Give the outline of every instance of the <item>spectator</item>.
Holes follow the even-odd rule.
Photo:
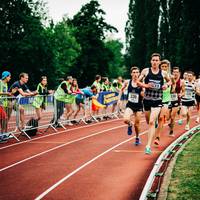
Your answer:
[[[47,87],[47,77],[42,75],[41,80],[37,87],[37,88],[36,92],[40,95],[35,97],[32,105],[34,106],[36,110],[37,120],[40,120],[41,118],[42,109],[43,110],[47,109],[46,108],[47,96],[48,95],[53,93],[53,90],[48,90]]]
[[[37,94],[37,90],[36,92],[31,92],[26,84],[27,83],[29,78],[28,74],[23,72],[19,76],[19,81],[14,82],[11,86],[9,90],[9,92],[13,91],[12,92],[15,97],[28,97],[33,96]],[[21,105],[19,105],[20,117],[21,126],[19,127],[24,130],[25,124],[24,107]]]
[[[71,87],[71,83],[73,78],[71,76],[67,76],[66,79],[67,80],[62,81],[60,85],[58,86],[57,90],[56,90],[54,95],[56,104],[56,115],[53,119],[52,122],[53,122],[55,127],[59,127],[58,121],[63,114],[64,112],[64,106],[66,107],[67,111],[66,116],[72,110],[71,105],[73,103],[74,97],[72,95]]]
[[[10,81],[11,77],[11,73],[7,71],[4,71],[2,74],[2,76],[0,82],[0,124],[1,128],[0,137],[0,143],[5,142],[6,142],[8,138],[7,131],[8,133],[7,127],[8,129],[8,121],[10,117],[10,111],[9,102],[7,98],[5,97],[13,95],[11,94],[13,93],[8,92],[8,82]]]

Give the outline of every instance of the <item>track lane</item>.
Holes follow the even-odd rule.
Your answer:
[[[62,153],[56,152],[51,152],[53,155],[43,156],[40,158],[34,159],[34,162],[29,162],[25,163],[21,166],[17,166],[12,169],[9,169],[7,174],[1,177],[1,180],[6,180],[4,183],[8,188],[12,185],[18,183],[17,188],[10,188],[10,191],[7,193],[15,194],[18,190],[20,191],[17,195],[19,195],[19,199],[26,199],[28,196],[30,200],[31,199],[38,195],[38,186],[40,190],[41,188],[40,192],[44,191],[48,185],[52,185],[55,184],[56,180],[60,180],[66,173],[71,173],[70,170],[72,171],[81,166],[85,161],[90,160],[95,156],[101,154],[103,150],[119,142],[123,139],[127,139],[127,136],[123,133],[127,130],[123,128],[117,131],[106,134],[98,135],[98,137],[92,138],[87,139],[89,140],[79,141],[82,144],[70,145],[64,150],[62,148]],[[101,163],[104,158],[102,158],[89,166],[85,169],[90,169],[91,166],[93,172],[95,172],[95,168],[92,166],[95,164],[96,168],[102,166],[101,170],[106,172],[105,168],[108,164],[108,160],[100,165],[96,166],[96,163],[100,162]],[[46,197],[54,200],[54,191],[51,195]],[[76,196],[73,185],[69,189]],[[97,185],[94,180],[89,179],[93,186]],[[76,179],[77,185],[82,182],[82,179]],[[87,170],[84,170],[77,174],[85,173],[88,178],[87,174]],[[144,156],[144,147],[141,146],[142,150],[140,153]],[[34,184],[30,188],[30,179]],[[83,200],[85,197],[81,192],[79,198],[83,196]],[[20,188],[26,188],[26,191],[21,191]],[[59,188],[55,190],[55,192],[62,188],[63,184]],[[115,169],[114,171],[114,176],[119,176],[120,174],[115,174]],[[93,192],[99,190],[94,187]],[[112,162],[116,159],[110,159],[109,161]],[[129,159],[126,159],[125,163],[128,162]],[[126,165],[123,169],[128,169]],[[77,175],[70,179],[70,180],[74,179]],[[101,180],[104,176],[99,176]],[[119,188],[115,184],[114,188]],[[82,190],[87,191],[87,187]],[[61,196],[66,197],[66,196],[61,193]],[[8,182],[6,176],[9,180],[14,179]],[[113,178],[113,174],[109,171],[112,176]],[[38,177],[41,172],[42,175]],[[66,191],[68,188],[64,187]],[[114,186],[111,185],[109,188]],[[151,161],[153,160],[151,156]],[[84,179],[84,174],[82,178]],[[71,152],[71,155],[68,154]],[[116,152],[113,153],[116,155]],[[99,174],[102,175],[102,172]],[[116,160],[120,160],[119,158]],[[107,177],[109,177],[106,173]],[[99,195],[101,196],[101,192]],[[132,151],[132,144],[131,149]],[[149,167],[146,168],[149,169]]]

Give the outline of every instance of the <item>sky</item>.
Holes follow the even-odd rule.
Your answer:
[[[129,0],[99,0],[101,7],[106,13],[105,17],[105,21],[109,24],[117,28],[119,32],[114,34],[110,36],[116,39],[120,39],[124,44],[125,40],[125,33],[124,31],[126,22],[128,18],[127,16],[128,10]],[[70,18],[79,11],[82,6],[83,5],[90,2],[90,0],[46,0],[48,8],[49,8],[49,16],[53,18],[54,22],[58,22],[62,19],[63,15],[67,14]]]

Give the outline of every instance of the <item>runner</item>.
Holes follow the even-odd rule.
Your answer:
[[[131,80],[125,82],[122,88],[120,94],[120,98],[122,94],[124,89],[128,86],[128,100],[124,114],[124,123],[128,124],[128,135],[131,135],[132,133],[132,127],[133,123],[131,119],[131,118],[133,115],[135,116],[134,125],[136,136],[135,141],[135,145],[139,145],[141,142],[139,137],[140,129],[140,124],[141,116],[143,108],[142,100],[143,98],[143,90],[142,88],[137,86],[137,82],[139,75],[139,68],[135,66],[131,68]]]
[[[181,113],[181,108],[183,107],[179,106],[178,115],[178,124],[181,125],[183,124],[182,114]],[[188,74],[186,70],[183,74],[183,79],[181,80],[183,83],[184,86],[184,82],[188,80]]]
[[[172,77],[174,81],[172,82],[176,83],[172,85],[171,94],[171,108],[170,117],[170,121],[169,125],[170,129],[169,135],[172,136],[174,136],[174,131],[175,119],[177,114],[180,109],[181,99],[181,89],[183,86],[184,85],[183,80],[180,79],[180,71],[179,67],[173,67],[172,73]]]
[[[170,86],[165,90],[163,91],[162,102],[162,106],[158,119],[158,129],[157,127],[156,131],[154,143],[155,145],[159,145],[160,141],[160,134],[163,128],[165,121],[169,119],[169,107],[171,103],[171,96],[170,92],[171,90],[171,86]],[[170,62],[167,60],[162,60],[160,66],[161,70],[167,73],[168,76],[171,77],[171,73]],[[164,85],[166,82],[166,80],[164,80]]]
[[[144,104],[145,114],[146,120],[149,126],[148,137],[148,141],[145,150],[145,154],[151,154],[151,146],[155,133],[155,122],[159,115],[162,105],[162,98],[163,90],[166,90],[171,83],[170,79],[166,72],[162,72],[159,68],[160,62],[160,54],[156,53],[153,53],[151,57],[151,66],[152,67],[143,69],[139,78],[138,85],[145,88],[143,104]],[[165,85],[164,83],[164,78],[166,81]],[[144,80],[144,83],[140,81]]]
[[[197,105],[198,116],[196,120],[196,123],[199,123],[200,119],[200,74],[197,80],[196,79],[195,87],[196,91],[194,92],[196,92],[195,97]]]
[[[193,80],[193,74],[195,74],[191,71],[189,71],[187,72],[188,76],[188,80],[185,80],[184,83],[184,87],[182,87],[182,93],[183,95],[181,99],[182,102],[181,113],[183,117],[186,117],[186,123],[185,130],[190,130],[190,124],[191,110],[195,103],[195,84]]]

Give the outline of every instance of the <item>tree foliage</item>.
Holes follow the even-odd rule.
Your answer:
[[[105,33],[107,32],[118,31],[112,26],[107,24],[104,18],[105,12],[100,8],[100,4],[95,0],[91,0],[89,3],[84,5],[81,9],[73,18],[70,22],[76,29],[75,36],[78,42],[81,46],[81,53],[77,60],[76,66],[71,73],[81,81],[82,85],[90,84],[94,79],[95,74],[99,74],[104,75],[108,74],[109,68],[110,51],[106,47],[103,40],[105,39]]]
[[[109,40],[105,42],[105,45],[108,50],[110,50],[110,57],[108,63],[108,72],[107,76],[112,77],[110,78],[115,78],[119,76],[124,76],[126,69],[124,65],[124,58],[122,52],[123,47],[123,43],[118,40]]]
[[[147,65],[151,53],[159,51],[162,57],[171,61],[172,65],[179,65],[184,71],[189,69],[199,73],[199,69],[198,65],[200,61],[200,41],[200,16],[199,1],[197,0],[192,1],[186,0],[157,0],[153,1],[147,0],[130,0],[128,18],[126,29],[126,33],[127,41],[126,45],[127,49],[126,56],[126,62],[129,67],[134,64],[138,65],[139,67],[143,67],[144,63]]]

